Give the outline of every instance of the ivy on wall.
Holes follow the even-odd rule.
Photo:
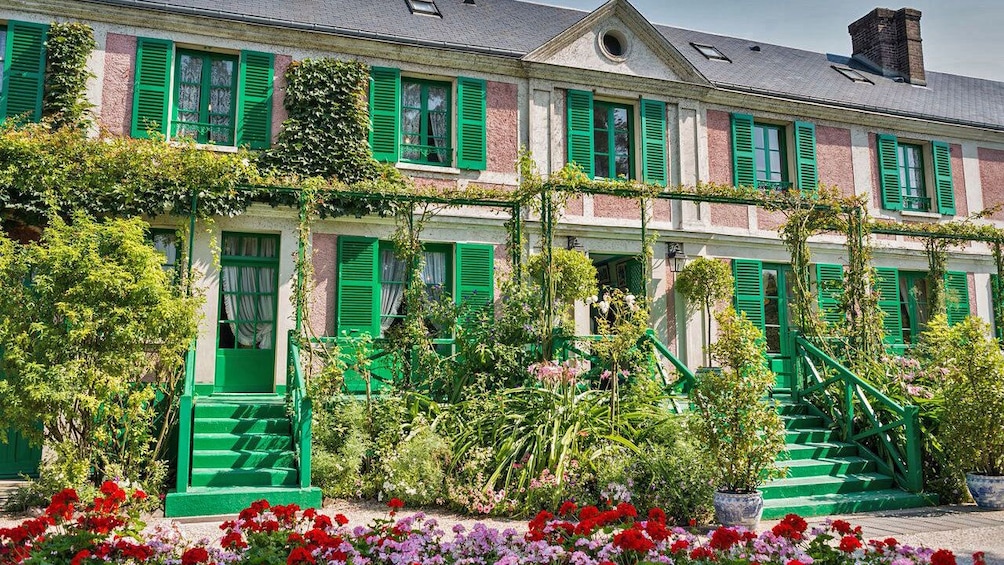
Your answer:
[[[87,68],[87,60],[91,52],[97,47],[91,27],[81,23],[52,23],[49,28],[46,43],[46,64],[43,100],[43,117],[51,123],[54,128],[69,127],[86,127],[90,122],[89,112],[92,107],[86,97],[87,81],[94,76]]]

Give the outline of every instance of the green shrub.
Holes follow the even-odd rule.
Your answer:
[[[418,505],[440,504],[444,502],[445,474],[450,462],[451,452],[449,441],[439,435],[426,423],[422,421],[412,422],[411,431],[403,440],[381,456],[384,481],[380,490],[388,496],[399,498],[409,504]]]
[[[699,257],[686,265],[677,277],[675,283],[675,287],[688,301],[688,306],[702,308],[706,316],[707,330],[707,344],[711,344],[711,318],[714,305],[731,297],[733,293],[733,278],[729,265],[723,261],[712,258]],[[710,347],[706,354],[706,366],[711,366]]]

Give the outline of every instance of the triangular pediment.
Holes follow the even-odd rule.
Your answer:
[[[711,83],[642,15],[626,0],[610,0],[584,18],[526,56],[525,61],[626,75],[703,84]],[[614,53],[604,45],[604,37],[609,34],[624,48],[620,54]]]

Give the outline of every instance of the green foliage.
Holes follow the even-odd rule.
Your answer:
[[[181,382],[183,355],[197,331],[199,300],[178,295],[161,266],[162,258],[145,240],[145,223],[140,220],[111,220],[101,223],[77,214],[71,226],[56,217],[38,244],[21,246],[0,235],[0,292],[5,298],[0,304],[0,369],[6,376],[0,383],[0,408],[5,422],[11,422],[25,437],[54,449],[57,465],[72,483],[115,475],[139,482],[165,478],[155,461],[166,455],[167,432],[176,414],[173,404]],[[160,414],[152,407],[159,398],[172,399]]]
[[[89,112],[92,107],[86,97],[87,81],[94,76],[88,69],[87,60],[91,52],[97,47],[91,27],[81,23],[66,23],[54,22],[49,26],[46,43],[46,68],[44,81],[43,116],[56,128],[69,127],[77,129],[85,129],[90,123]]]
[[[410,433],[390,451],[383,454],[382,461],[384,480],[381,490],[388,496],[399,498],[411,504],[424,505],[443,502],[445,477],[451,456],[450,442],[438,434],[423,420],[419,418],[412,422]]]
[[[711,344],[711,326],[710,322],[713,308],[717,303],[730,299],[733,293],[734,281],[729,265],[722,261],[705,257],[699,257],[686,265],[682,272],[676,278],[675,287],[688,301],[692,306],[696,305],[703,309],[706,317],[708,330],[707,344]],[[706,366],[711,366],[710,349],[706,353]]]
[[[569,250],[561,248],[552,248],[551,255],[554,269],[555,287],[554,299],[562,306],[567,308],[577,300],[584,300],[597,294],[597,281],[596,269],[589,257],[585,253],[575,250]],[[533,254],[528,261],[527,268],[531,283],[539,285],[542,280],[544,267],[544,254]]]
[[[744,316],[730,307],[718,314],[718,339],[712,347],[713,359],[721,365],[721,369],[700,372],[690,396],[696,413],[692,428],[715,462],[718,489],[731,492],[752,492],[765,480],[780,473],[775,464],[776,457],[784,448],[784,434],[782,420],[772,404],[763,400],[775,382],[775,376],[767,367],[765,346],[762,334]]]

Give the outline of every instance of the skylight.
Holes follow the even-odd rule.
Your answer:
[[[870,84],[874,83],[859,72],[848,67],[844,67],[833,65],[831,65],[832,68],[847,78],[854,82]]]
[[[442,16],[433,0],[405,0],[411,12],[414,13],[433,16],[442,17]]]
[[[691,45],[709,60],[717,60],[730,62],[732,61],[719,50],[713,46],[695,43],[691,43]]]

